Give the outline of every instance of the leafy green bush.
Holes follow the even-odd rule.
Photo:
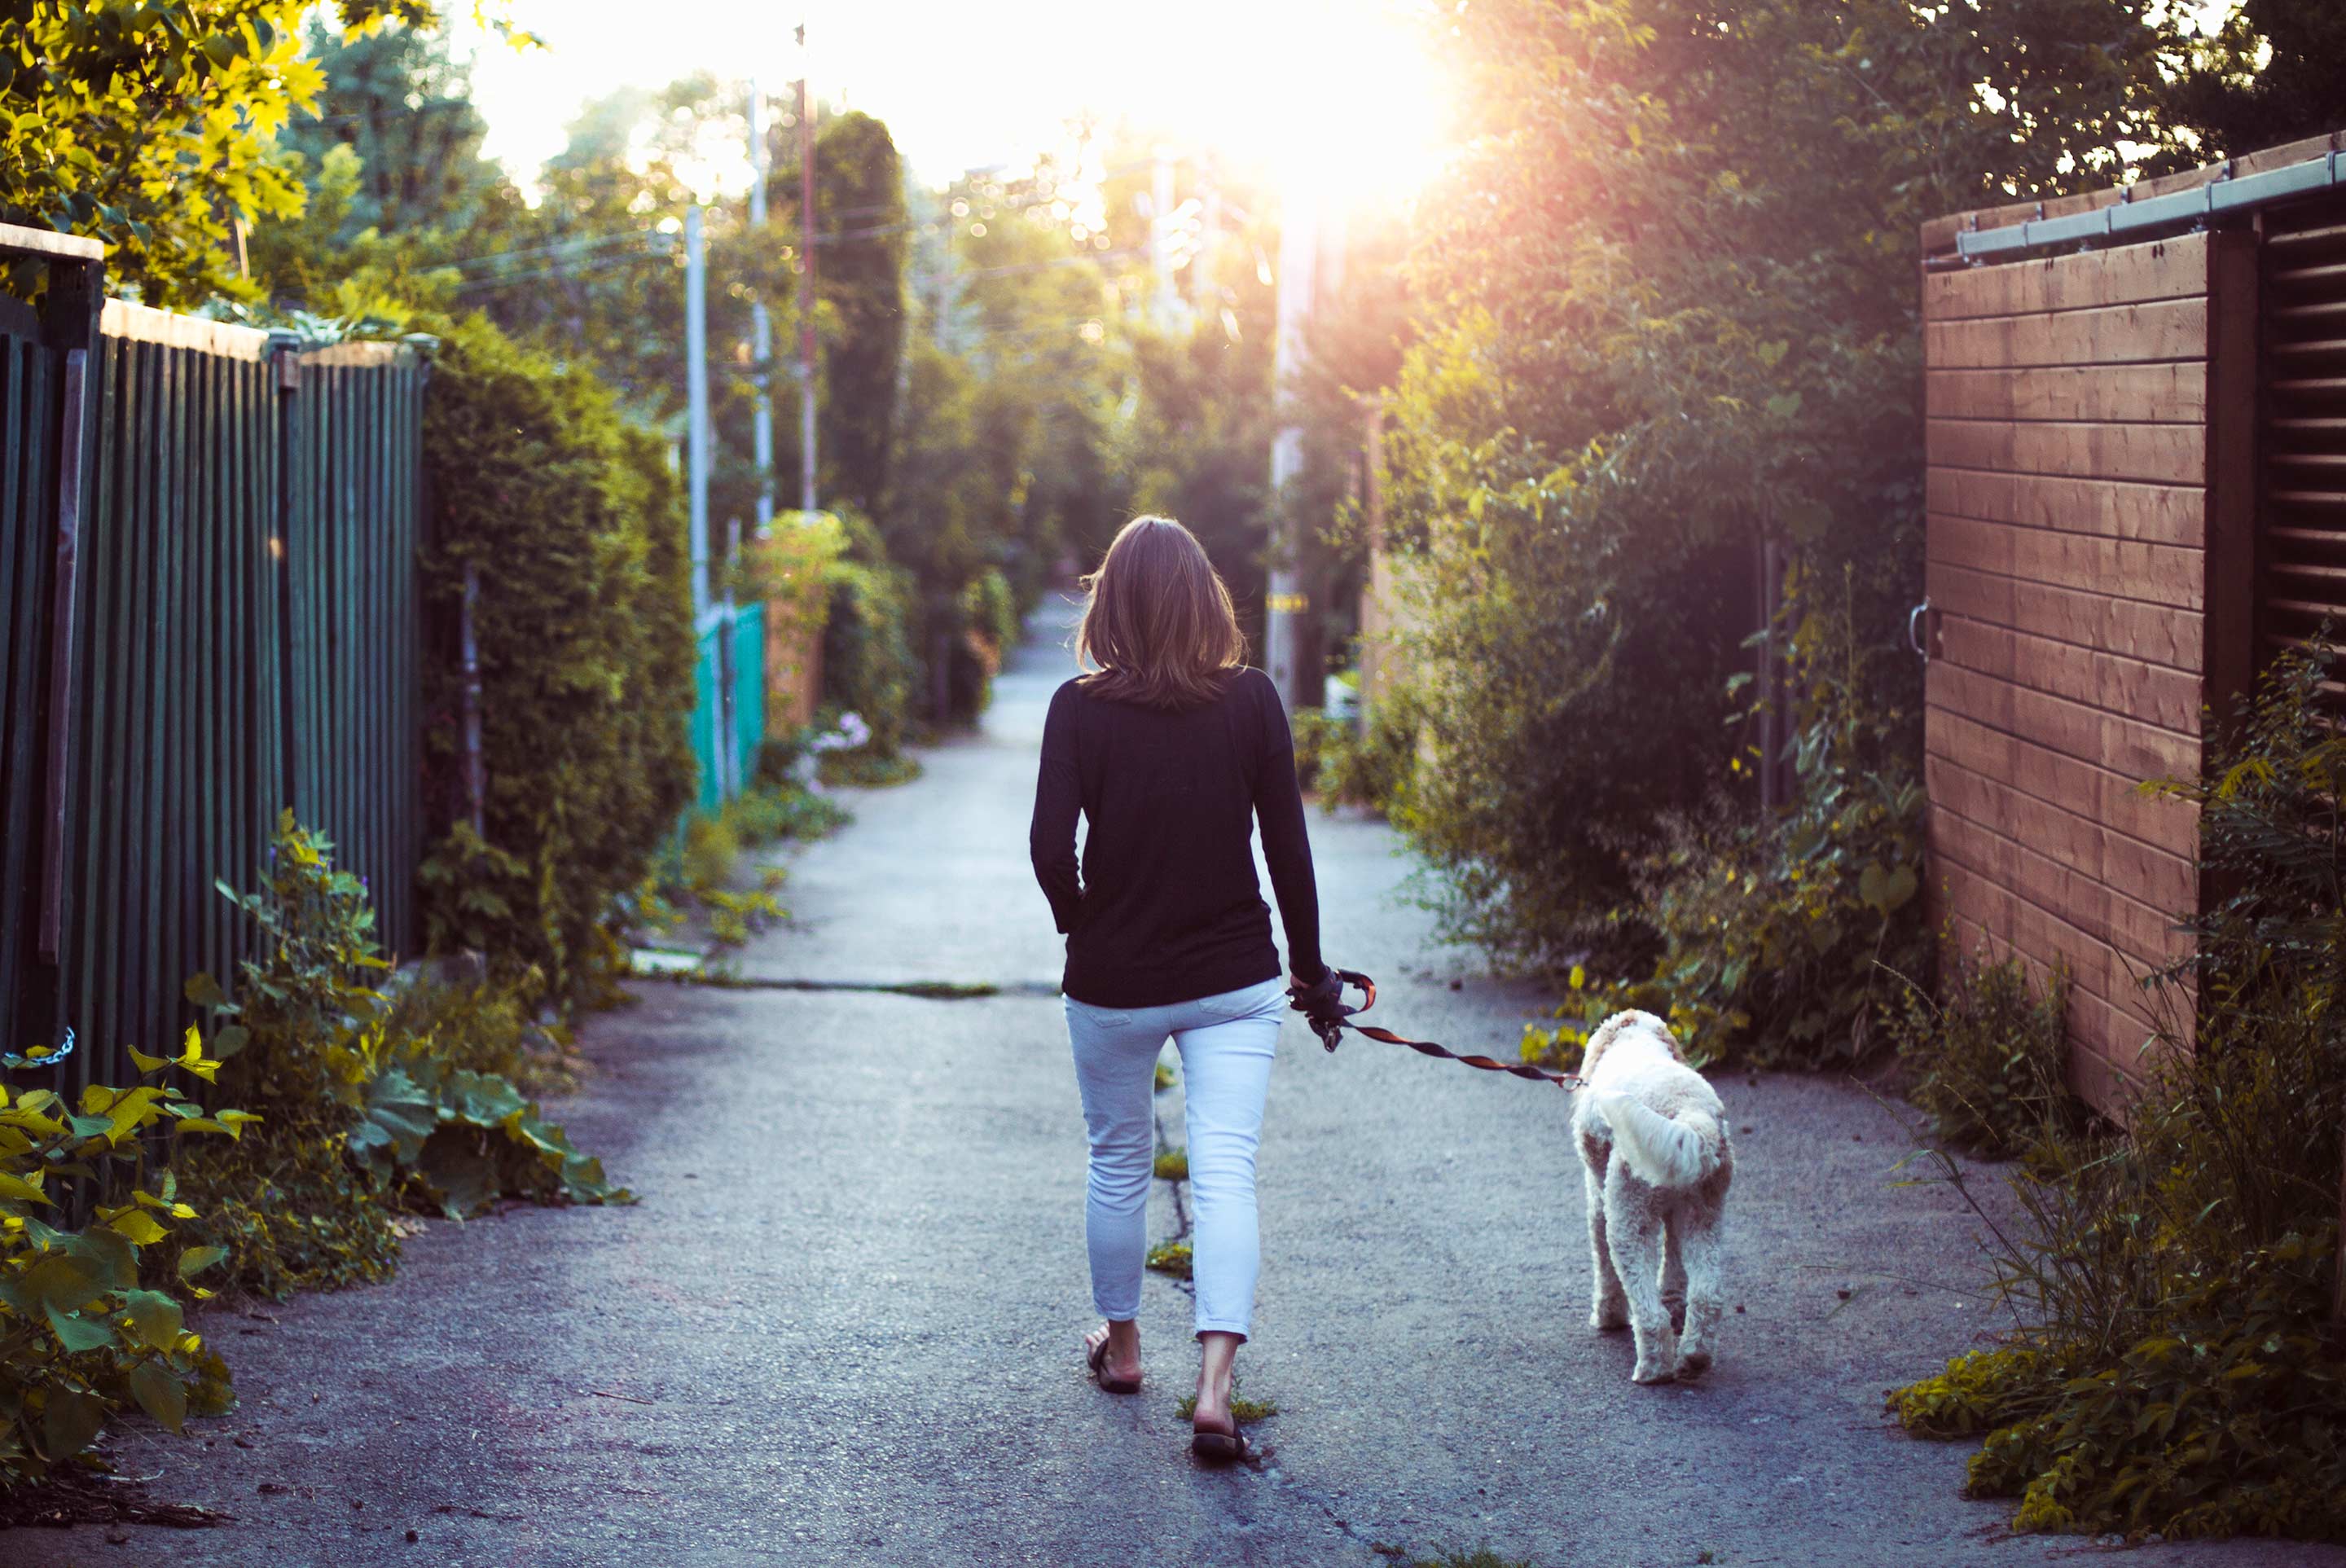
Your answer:
[[[1323,809],[1332,811],[1339,804],[1360,804],[1388,817],[1404,816],[1409,808],[1410,791],[1418,769],[1421,721],[1406,691],[1395,691],[1377,704],[1362,722],[1335,718],[1318,708],[1300,708],[1291,718],[1299,775],[1317,794]]]
[[[951,718],[959,722],[974,722],[990,704],[992,681],[1005,658],[1024,636],[1024,625],[1011,584],[1000,569],[988,566],[964,586],[954,607],[958,628],[947,634],[947,687]]]
[[[638,885],[691,794],[694,769],[685,727],[694,698],[688,555],[676,488],[658,437],[627,423],[609,392],[589,372],[516,345],[482,318],[434,324],[442,341],[424,419],[424,461],[435,513],[435,543],[424,564],[425,592],[434,630],[426,672],[428,796],[436,820],[450,825],[420,873],[432,946],[483,952],[503,980],[540,985],[565,1008],[589,996],[614,948],[607,934],[616,896]],[[464,820],[460,750],[461,675],[454,635],[466,565],[475,566],[487,798],[484,834]]]
[[[1873,667],[1900,658],[1895,649],[1861,646],[1854,628],[1854,589],[1846,575],[1840,601],[1806,608],[1789,635],[1797,801],[1780,820],[1758,820],[1720,813],[1706,820],[1671,819],[1662,846],[1637,860],[1642,903],[1615,913],[1614,924],[1660,949],[1647,980],[1597,988],[1601,1012],[1633,1006],[1668,1015],[1692,1053],[1761,1064],[1821,1067],[1865,1055],[1891,973],[1921,974],[1931,955],[1920,902],[1924,789],[1905,757],[1912,714],[1872,706],[1884,681]],[[1795,607],[1810,596],[1798,577],[1788,591]]]
[[[260,928],[261,957],[244,962],[237,1001],[209,975],[189,981],[189,998],[209,1010],[227,1082],[264,1116],[261,1129],[230,1145],[185,1152],[175,1167],[183,1191],[199,1200],[204,1217],[183,1232],[187,1240],[220,1249],[230,1288],[267,1296],[382,1278],[396,1266],[400,1207],[423,1207],[462,1217],[504,1195],[542,1202],[626,1200],[506,1079],[481,1066],[521,1048],[501,1033],[528,1016],[520,994],[435,987],[395,1003],[373,983],[387,967],[372,943],[374,916],[361,879],[333,868],[327,841],[297,827],[289,811],[280,819],[265,889],[247,895],[221,889]]]
[[[852,818],[841,804],[788,779],[777,784],[760,779],[727,806],[737,837],[745,847],[757,847],[786,840],[810,841],[828,836]]]
[[[841,519],[848,539],[846,553],[833,559],[826,569],[831,588],[823,641],[822,683],[825,704],[836,713],[856,713],[869,726],[871,738],[864,749],[880,758],[892,758],[907,739],[915,701],[922,689],[922,667],[911,646],[911,577],[889,562],[875,530],[862,518],[848,513]]]
[[[2065,1082],[2066,1018],[2069,981],[2066,969],[2055,970],[2040,995],[2016,957],[1994,962],[1984,952],[1976,960],[1943,964],[1938,999],[1910,982],[1900,1003],[1884,1007],[1884,1024],[1899,1057],[1921,1074],[1907,1094],[1915,1104],[1932,1115],[1934,1136],[1996,1157],[2026,1151],[2049,1132],[2056,1135],[2075,1128],[2082,1109]]]
[[[719,945],[736,945],[789,913],[775,897],[788,879],[784,867],[759,866],[756,887],[739,887],[743,850],[787,840],[811,840],[826,835],[851,819],[845,808],[809,789],[798,777],[796,759],[805,752],[804,734],[768,742],[761,749],[750,786],[715,814],[695,813],[684,821],[663,851],[650,882],[630,901],[644,923],[666,930],[681,923],[685,911],[697,908],[707,921],[709,934]]]
[[[1025,627],[1015,591],[1006,576],[999,568],[988,566],[965,587],[962,598],[962,610],[971,632],[998,657],[1017,646],[1025,635]]]
[[[111,1415],[133,1402],[176,1433],[189,1413],[219,1414],[233,1403],[229,1370],[219,1356],[184,1325],[184,1302],[212,1294],[190,1282],[221,1260],[218,1247],[178,1249],[175,1268],[159,1268],[141,1250],[180,1238],[179,1227],[199,1218],[169,1171],[149,1180],[144,1175],[150,1135],[167,1135],[174,1150],[188,1134],[213,1134],[236,1141],[256,1118],[241,1111],[207,1113],[175,1088],[150,1082],[126,1090],[91,1085],[70,1105],[49,1090],[0,1091],[0,1491],[34,1480],[81,1455]],[[190,1029],[182,1055],[168,1060],[132,1054],[149,1081],[171,1068],[209,1080],[219,1066]],[[76,1181],[99,1195],[91,1220],[78,1231],[59,1227],[61,1206]]]
[[[2326,1331],[2336,1278],[2337,1191],[2346,1115],[2346,1033],[2339,1024],[2346,937],[2346,739],[2329,725],[2321,705],[2333,658],[2290,657],[2262,682],[2242,721],[2215,744],[2203,778],[2163,788],[2200,806],[2202,869],[2233,892],[2196,923],[2197,953],[2167,979],[2195,982],[2196,1020],[2169,1030],[2147,1060],[2122,1129],[2092,1125],[2044,1138],[2011,1181],[2024,1223],[1996,1229],[1995,1263],[2016,1324],[1991,1351],[1956,1359],[1946,1373],[1891,1395],[1892,1413],[1925,1436],[1985,1435],[1968,1471],[1974,1494],[2018,1499],[2014,1528],[2185,1536],[2248,1533],[2346,1540],[2346,1359]]]

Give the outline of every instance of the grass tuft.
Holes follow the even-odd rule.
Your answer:
[[[1162,1243],[1148,1254],[1147,1266],[1148,1269],[1183,1279],[1193,1278],[1191,1245],[1185,1241]]]
[[[1269,1419],[1278,1414],[1280,1408],[1275,1401],[1249,1400],[1236,1393],[1235,1383],[1230,1409],[1234,1419],[1242,1426]],[[1197,1400],[1196,1396],[1192,1394],[1183,1398],[1177,1407],[1179,1419],[1187,1422],[1194,1418]]]
[[[1158,1179],[1171,1182],[1186,1181],[1188,1175],[1188,1164],[1185,1147],[1166,1150],[1156,1156],[1154,1164],[1154,1174]]]

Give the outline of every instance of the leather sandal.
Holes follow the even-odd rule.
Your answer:
[[[1127,1379],[1109,1376],[1105,1369],[1108,1342],[1105,1337],[1096,1344],[1086,1348],[1086,1363],[1088,1371],[1104,1391],[1122,1395],[1137,1393],[1140,1388],[1140,1380],[1137,1377]]]
[[[1214,1465],[1226,1465],[1242,1461],[1249,1456],[1250,1445],[1235,1419],[1231,1417],[1228,1431],[1207,1426],[1196,1426],[1193,1431],[1192,1453],[1200,1461]]]

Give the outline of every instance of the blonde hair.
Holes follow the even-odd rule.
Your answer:
[[[1198,707],[1219,697],[1231,672],[1242,666],[1246,649],[1229,594],[1197,538],[1178,521],[1145,514],[1122,527],[1096,571],[1081,582],[1089,596],[1075,636],[1078,666],[1092,667],[1081,681],[1095,696],[1170,710]]]

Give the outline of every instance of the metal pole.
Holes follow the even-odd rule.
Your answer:
[[[706,345],[706,270],[702,209],[696,202],[686,214],[687,280],[688,477],[693,606],[697,621],[710,605],[709,490],[711,460]]]
[[[1302,178],[1290,177],[1282,202],[1274,361],[1276,426],[1271,462],[1272,510],[1264,657],[1268,672],[1283,701],[1292,711],[1303,692],[1298,619],[1310,610],[1298,566],[1299,544],[1288,494],[1303,466],[1303,412],[1297,381],[1301,370],[1317,272],[1318,214],[1315,197]]]
[[[720,793],[728,800],[739,795],[741,785],[739,723],[735,707],[737,680],[735,665],[736,612],[732,575],[729,569],[724,577],[719,637],[719,736],[717,748]],[[727,533],[729,565],[739,553],[740,525],[738,514],[729,516]]]
[[[754,536],[762,539],[769,535],[774,510],[773,427],[771,391],[771,331],[768,309],[761,296],[752,301],[755,408],[753,417],[754,462],[759,479]],[[753,176],[749,202],[750,227],[761,233],[767,223],[767,192],[770,158],[764,130],[762,93],[754,79],[750,84],[748,118]]]
[[[801,52],[801,75],[798,83],[798,112],[801,171],[801,269],[799,286],[801,479],[800,509],[811,513],[817,509],[816,452],[816,341],[815,338],[816,236],[813,107],[805,56],[806,27],[801,22],[795,34]]]

